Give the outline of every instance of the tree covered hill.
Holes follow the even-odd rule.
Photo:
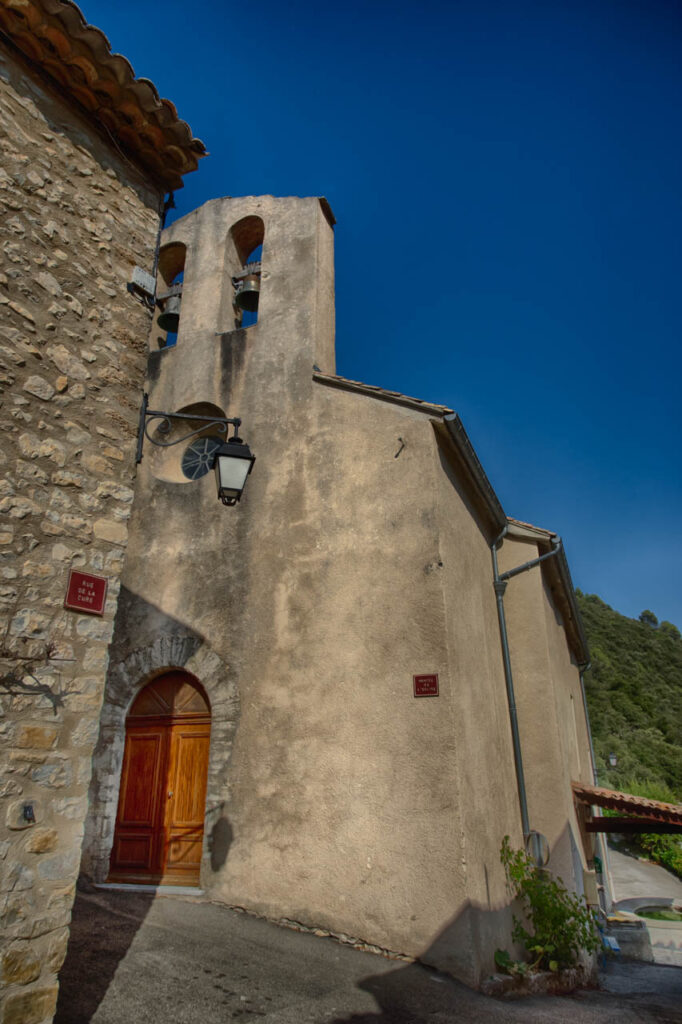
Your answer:
[[[672,791],[667,798],[682,803],[682,638],[678,629],[671,623],[659,623],[652,612],[645,610],[637,621],[621,615],[595,595],[584,595],[577,590],[578,603],[583,619],[591,654],[592,668],[584,678],[600,784],[627,790],[635,780],[646,785],[646,789],[665,787]],[[609,766],[609,756],[612,752],[619,759],[615,768]]]

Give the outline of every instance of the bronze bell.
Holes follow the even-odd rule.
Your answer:
[[[235,305],[241,310],[248,312],[256,312],[258,309],[260,285],[260,274],[253,273],[239,279],[235,296]]]
[[[157,324],[160,329],[169,333],[177,333],[179,324],[179,318],[181,302],[181,295],[173,295],[164,301],[164,306],[163,311],[158,318]]]

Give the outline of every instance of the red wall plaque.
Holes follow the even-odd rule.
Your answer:
[[[97,576],[74,569],[70,569],[64,608],[72,610],[102,616],[104,611],[108,582],[107,578]]]
[[[418,697],[439,696],[439,678],[437,674],[431,674],[427,675],[413,675],[414,689],[414,696]]]

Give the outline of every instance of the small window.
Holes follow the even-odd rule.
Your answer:
[[[189,480],[198,480],[213,469],[216,453],[223,442],[220,438],[214,436],[198,437],[187,447],[182,458],[182,472]]]
[[[217,448],[224,442],[225,438],[221,425],[215,422],[206,422],[207,417],[213,420],[223,420],[227,414],[222,408],[207,402],[199,402],[171,411],[182,414],[182,419],[171,419],[169,428],[161,419],[152,436],[159,444],[151,446],[148,456],[150,471],[156,479],[183,485],[199,480],[212,470]]]

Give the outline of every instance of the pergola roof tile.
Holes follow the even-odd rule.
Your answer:
[[[633,816],[637,816],[671,825],[682,825],[682,805],[671,804],[658,801],[601,787],[590,786],[582,783],[572,782],[572,789],[578,801],[588,806],[594,805],[613,810],[617,810]]]

